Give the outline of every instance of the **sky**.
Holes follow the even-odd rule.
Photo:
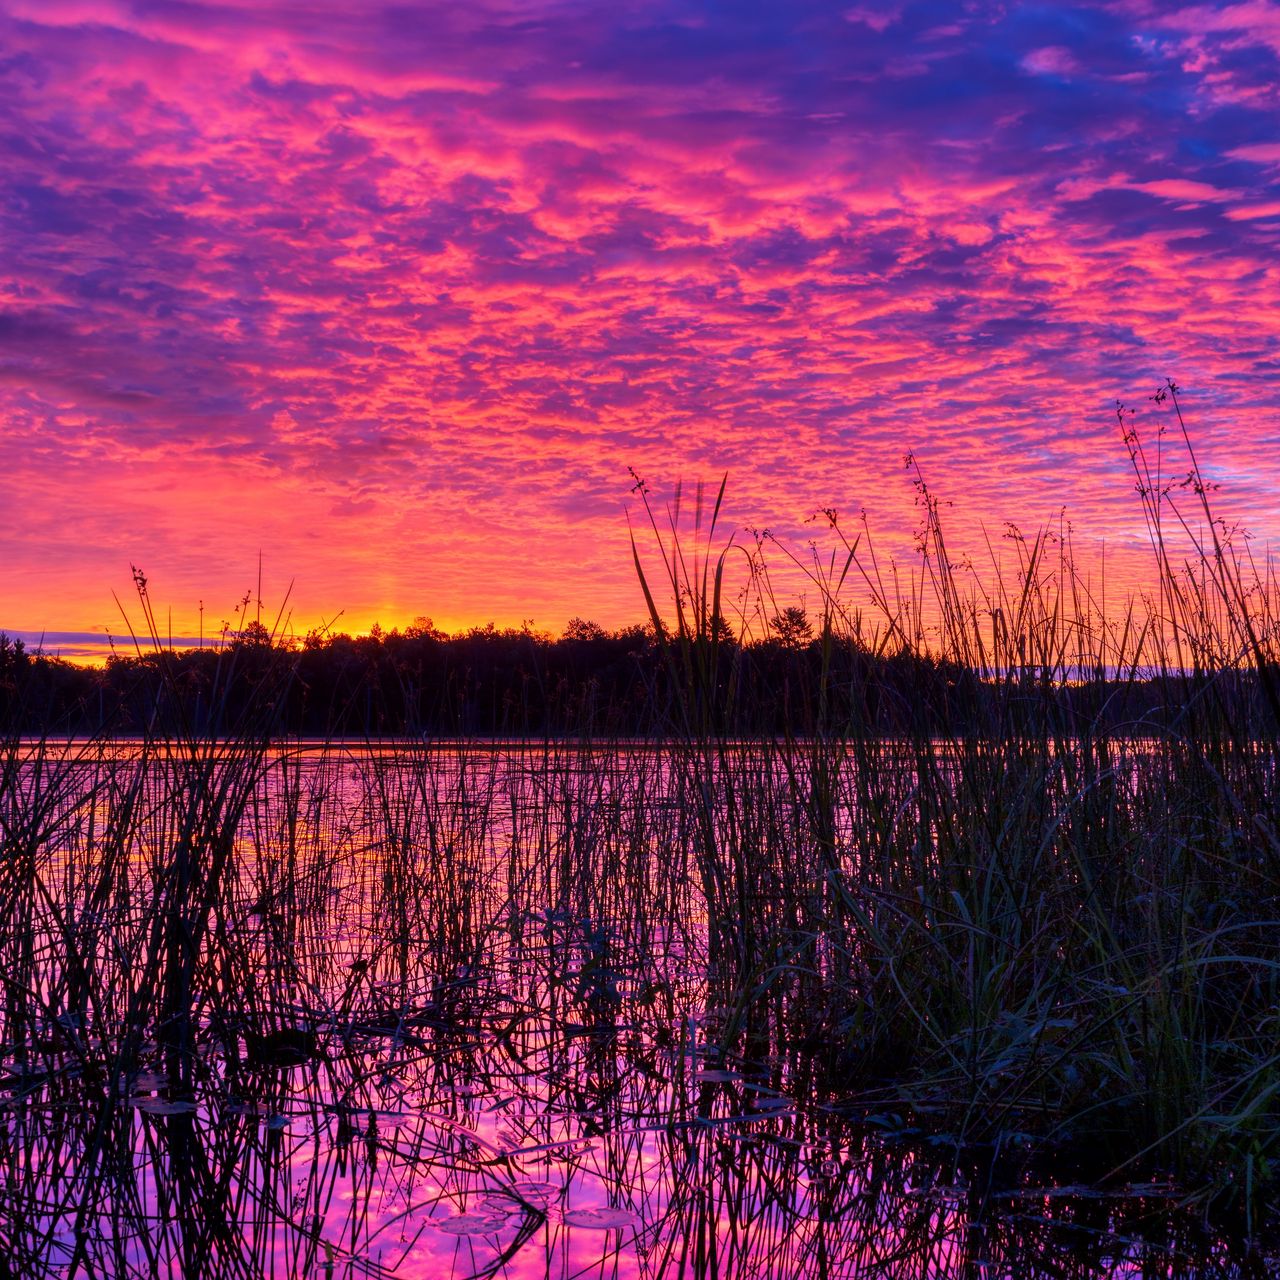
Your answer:
[[[557,631],[574,615],[618,627],[645,614],[627,540],[640,512],[629,469],[646,478],[656,503],[728,475],[722,531],[768,528],[793,548],[812,536],[815,509],[865,516],[885,554],[909,559],[919,514],[902,455],[911,450],[945,507],[951,544],[976,552],[1009,521],[1030,530],[1067,513],[1082,557],[1110,557],[1118,580],[1141,589],[1143,522],[1113,408],[1122,397],[1156,430],[1152,390],[1173,376],[1221,509],[1266,547],[1280,531],[1280,390],[1280,3],[884,3],[488,0],[458,4],[243,0],[0,0],[0,627],[78,655],[125,631],[134,564],[145,571],[161,623],[178,635],[216,632],[249,593],[300,633],[327,622],[352,632],[427,616],[450,631],[486,621]]]

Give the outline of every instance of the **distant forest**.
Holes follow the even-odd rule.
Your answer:
[[[559,638],[489,625],[449,636],[422,620],[410,627],[355,637],[341,633],[280,643],[256,622],[217,646],[111,656],[102,667],[83,667],[30,649],[0,632],[0,730],[8,734],[133,734],[151,731],[232,734],[248,731],[312,737],[487,736],[647,738],[684,732],[800,737],[833,732],[858,737],[1024,732],[1195,731],[1211,719],[1233,735],[1275,731],[1253,675],[1239,671],[1114,675],[1057,683],[1032,669],[987,676],[915,652],[874,653],[838,636],[819,637],[801,610],[791,608],[775,619],[769,638],[742,645],[726,632],[712,637],[661,637],[642,625],[610,632],[593,623],[574,619]]]

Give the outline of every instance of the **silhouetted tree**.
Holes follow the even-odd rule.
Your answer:
[[[769,626],[782,644],[790,648],[800,648],[808,644],[813,638],[813,629],[803,606],[788,606],[770,620]]]

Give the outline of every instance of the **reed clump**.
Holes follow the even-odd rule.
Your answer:
[[[920,504],[919,560],[910,574],[879,563],[864,529],[851,538],[828,511],[836,553],[825,561],[793,558],[821,606],[806,646],[820,655],[790,699],[799,710],[788,731],[745,746],[716,719],[751,681],[750,647],[728,648],[717,633],[733,549],[683,534],[674,509],[665,530],[646,500],[669,604],[664,616],[655,577],[636,555],[654,627],[663,638],[675,699],[670,749],[699,825],[692,853],[709,913],[708,956],[741,1028],[784,1025],[816,1050],[831,1083],[865,1114],[970,1152],[984,1149],[1016,1169],[1052,1153],[1060,1170],[1104,1184],[1162,1176],[1254,1229],[1266,1211],[1280,1167],[1280,881],[1277,582],[1235,545],[1215,512],[1171,383],[1155,399],[1173,418],[1189,471],[1179,487],[1162,484],[1127,411],[1119,416],[1153,543],[1153,590],[1108,613],[1076,564],[1066,523],[1030,537],[1009,531],[1014,566],[983,577],[958,566],[946,547],[940,504],[909,457]],[[901,688],[875,685],[885,666],[846,660],[849,653],[918,664],[917,701],[885,710]],[[767,565],[752,556],[746,617],[778,617]]]

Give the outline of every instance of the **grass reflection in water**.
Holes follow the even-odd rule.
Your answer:
[[[617,748],[271,748],[249,744],[93,743],[60,750],[12,743],[5,773],[4,1084],[0,1121],[7,1267],[21,1276],[549,1275],[724,1276],[1248,1275],[1262,1265],[1196,1231],[1166,1185],[1072,1186],[1036,1165],[1016,1131],[963,1144],[888,1082],[856,1077],[827,1007],[830,964],[804,896],[760,893],[755,927],[776,949],[750,983],[710,944],[715,933],[689,861],[698,832],[684,789],[696,778],[678,752]],[[719,760],[721,791],[744,817],[747,779],[778,849],[795,850],[794,761],[756,743]],[[755,868],[795,891],[808,876],[793,853]]]

